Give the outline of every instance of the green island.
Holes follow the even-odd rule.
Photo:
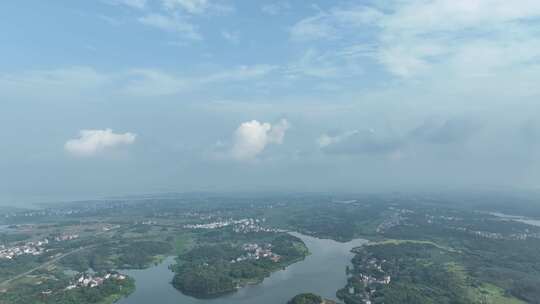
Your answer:
[[[301,294],[297,295],[287,302],[287,304],[335,304],[335,302],[333,301],[324,299],[321,297],[312,293],[303,293],[305,294]]]
[[[308,249],[300,239],[286,233],[265,232],[242,234],[234,234],[221,231],[219,234],[213,233],[199,235],[197,246],[178,256],[178,263],[172,268],[175,273],[173,281],[173,286],[188,295],[199,298],[217,297],[224,294],[232,292],[244,285],[259,283],[273,272],[284,268],[305,258],[308,253]]]

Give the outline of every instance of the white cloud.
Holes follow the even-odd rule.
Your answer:
[[[118,5],[124,5],[133,8],[139,9],[143,9],[146,7],[147,1],[148,0],[104,0],[107,2],[111,4]]]
[[[106,129],[102,130],[80,130],[78,138],[69,140],[65,143],[64,148],[67,152],[75,156],[82,157],[91,157],[123,145],[129,145],[134,143],[136,138],[136,134],[130,133],[122,133],[124,134],[115,133],[110,129]]]
[[[292,40],[297,41],[303,42],[312,40],[336,38],[337,34],[336,29],[332,25],[327,23],[324,15],[318,15],[306,18],[301,20],[291,27],[290,32],[290,36]]]
[[[215,2],[217,1],[203,0],[162,0],[163,5],[167,10],[172,11],[177,11],[179,10],[186,13],[194,15],[198,15],[206,13],[226,14],[231,12],[235,9],[232,7]]]
[[[107,72],[98,71],[91,67],[67,67],[59,69],[43,70],[33,70],[10,73],[0,73],[0,91],[5,98],[16,97],[31,100],[53,101],[74,99],[81,100],[100,98],[125,96],[132,97],[147,97],[172,95],[184,92],[198,90],[217,83],[242,82],[264,77],[276,70],[276,66],[260,64],[259,65],[241,66],[219,69],[205,73],[178,74],[160,69],[135,69]]]
[[[417,1],[403,2],[393,5],[395,12],[385,17],[382,21],[385,26],[390,27],[392,31],[400,30],[407,31],[412,31],[419,34],[429,32],[453,31],[463,29],[473,29],[479,27],[491,26],[499,23],[510,22],[538,17],[540,13],[540,2],[533,0],[523,0],[516,2],[501,0],[437,0],[425,1],[415,0]]]
[[[201,82],[206,83],[228,81],[240,81],[263,77],[274,71],[277,67],[272,65],[261,64],[257,65],[246,66],[244,65],[236,67],[220,72],[213,73],[206,76],[201,79]]]
[[[79,100],[87,98],[91,98],[99,95],[104,88],[114,80],[113,75],[102,73],[90,67],[84,67],[75,66],[69,67],[45,70],[31,70],[19,72],[0,74],[0,90],[5,98],[17,96],[23,99],[49,101],[68,98],[75,98]]]
[[[234,134],[234,141],[231,151],[231,155],[234,159],[242,161],[249,160],[254,160],[261,153],[262,153],[269,144],[282,144],[286,131],[290,127],[288,121],[283,119],[273,126],[269,123],[262,123],[256,120],[254,120],[242,123],[237,129]]]
[[[235,67],[222,71],[218,71],[204,75],[178,75],[155,69],[136,69],[128,71],[124,76],[124,83],[121,87],[121,92],[130,96],[149,97],[154,96],[173,95],[181,92],[197,90],[212,84],[246,81],[263,77],[272,72],[276,67],[269,65],[255,65],[251,66],[243,66]]]
[[[142,24],[157,28],[164,31],[176,33],[180,35],[185,38],[193,40],[202,40],[202,36],[198,32],[196,26],[177,16],[170,16],[158,14],[153,13],[145,16],[138,19]]]
[[[317,140],[320,150],[328,154],[353,155],[387,156],[393,159],[398,159],[402,157],[403,153],[400,149],[404,146],[405,142],[399,136],[387,134],[379,134],[373,129],[369,129],[361,131],[357,130],[348,131],[334,135],[322,134]]]
[[[502,68],[516,67],[540,55],[538,35],[534,29],[539,27],[527,21],[540,17],[540,1],[520,1],[519,3],[500,0],[435,0],[433,1],[414,1],[395,5],[392,13],[386,14],[376,22],[380,29],[378,59],[390,72],[398,76],[407,77],[427,74],[434,68],[439,68],[438,72],[461,76],[482,75],[492,74]]]
[[[209,0],[163,0],[163,4],[166,8],[170,10],[174,10],[179,8],[183,9],[189,13],[194,14],[198,14],[202,13],[208,9],[209,5]]]
[[[147,69],[135,69],[129,71],[126,75],[126,82],[121,88],[121,92],[130,96],[147,97],[168,95],[172,95],[188,89],[194,85],[192,81],[188,78],[182,78],[159,70]]]
[[[320,10],[313,16],[302,19],[291,28],[290,35],[291,39],[302,42],[317,40],[339,40],[339,45],[344,45],[344,49],[370,41],[375,43],[369,54],[373,61],[382,65],[389,73],[402,78],[426,76],[433,79],[434,73],[451,77],[503,74],[502,69],[523,68],[532,62],[538,64],[540,39],[538,35],[540,28],[540,1],[530,0],[515,2],[503,0],[420,0],[404,1],[394,0],[385,2],[376,6],[336,6],[327,10]],[[366,57],[358,58],[359,62],[365,61]]]
[[[301,57],[289,64],[286,71],[289,76],[294,77],[299,76],[297,75],[321,78],[340,78],[358,75],[363,73],[363,67],[359,65],[356,59],[351,60],[350,56],[343,56],[342,52],[329,51],[324,53],[313,48],[309,48],[303,53]]]
[[[354,6],[345,8],[339,7],[332,8],[328,11],[319,11],[316,15],[302,19],[290,28],[290,36],[292,40],[303,42],[315,40],[327,39],[335,39],[342,38],[347,35],[352,34],[358,37],[358,28],[361,27],[364,31],[368,29],[367,25],[378,22],[384,14],[375,9],[363,6]]]
[[[320,148],[323,148],[334,144],[339,143],[359,133],[359,131],[357,130],[351,130],[353,131],[349,131],[334,135],[330,135],[326,133],[322,134],[317,140],[317,143]]]
[[[268,141],[269,143],[282,144],[283,142],[286,131],[290,128],[290,125],[286,119],[281,119],[280,121],[273,126],[272,127],[268,133]]]

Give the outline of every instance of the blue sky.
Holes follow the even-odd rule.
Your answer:
[[[225,191],[301,190],[312,191],[360,191],[476,187],[500,187],[537,188],[540,175],[540,2],[532,0],[509,1],[493,0],[274,1],[161,0],[21,1],[2,2],[0,9],[0,152],[0,191],[3,201],[53,197],[88,197],[133,193],[206,190]]]

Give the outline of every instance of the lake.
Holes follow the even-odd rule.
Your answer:
[[[150,303],[169,304],[227,304],[232,303],[239,304],[284,304],[291,298],[299,293],[312,292],[328,299],[336,299],[335,292],[346,284],[346,278],[345,269],[354,255],[349,251],[355,247],[365,244],[367,240],[359,239],[344,243],[340,243],[332,240],[315,238],[296,233],[291,233],[304,241],[312,254],[304,260],[294,264],[283,270],[275,272],[260,284],[247,286],[240,289],[235,293],[214,299],[196,299],[182,294],[170,284],[173,274],[167,266],[174,263],[174,257],[170,257],[157,266],[142,270],[122,271],[136,280],[136,291],[128,297],[119,301],[118,304],[146,304]]]

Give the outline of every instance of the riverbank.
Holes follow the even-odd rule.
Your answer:
[[[301,239],[306,245],[310,253],[306,258],[283,269],[277,270],[258,284],[241,287],[233,293],[223,295],[219,298],[199,299],[183,294],[172,286],[171,282],[174,275],[167,267],[175,262],[174,257],[170,257],[157,266],[144,270],[136,270],[128,271],[127,274],[135,278],[137,287],[134,293],[125,299],[120,300],[117,304],[145,304],[149,303],[172,304],[182,303],[187,304],[273,304],[286,303],[297,294],[312,292],[317,294],[326,299],[337,301],[335,293],[347,283],[345,270],[353,256],[351,249],[365,244],[367,240],[357,239],[350,242],[342,243],[326,239],[319,239],[293,232],[291,234]]]

